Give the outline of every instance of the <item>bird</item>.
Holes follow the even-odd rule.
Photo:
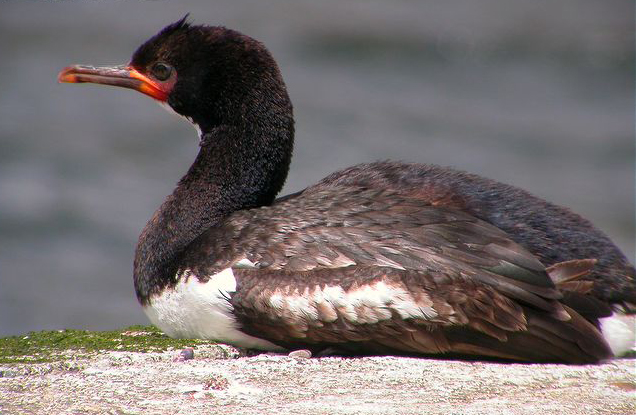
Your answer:
[[[392,355],[522,362],[596,363],[606,361],[633,347],[633,322],[636,288],[634,267],[607,236],[579,215],[515,187],[449,167],[392,161],[373,161],[343,169],[298,192],[277,198],[287,177],[294,144],[293,108],[277,62],[261,42],[227,27],[193,24],[186,16],[159,31],[135,50],[128,65],[104,67],[75,65],[64,68],[58,75],[58,82],[112,85],[141,92],[191,122],[199,133],[199,150],[194,162],[142,230],[135,252],[133,278],[137,298],[150,321],[170,337],[207,339],[271,353],[305,349],[318,356]]]

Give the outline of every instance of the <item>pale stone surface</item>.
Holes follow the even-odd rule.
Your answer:
[[[335,357],[299,359],[282,355],[264,355],[242,357],[233,349],[222,345],[195,349],[193,360],[174,361],[179,351],[160,353],[104,352],[87,359],[48,364],[0,366],[0,414],[192,414],[203,413],[226,414],[470,414],[636,414],[636,360],[617,360],[597,366],[535,365],[450,361],[396,357],[342,358]]]

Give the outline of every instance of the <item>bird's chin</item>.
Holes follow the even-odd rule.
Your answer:
[[[187,121],[194,127],[197,132],[198,136],[201,141],[202,138],[202,131],[200,126],[190,117],[180,114],[173,109],[168,103],[167,101],[157,101],[158,104],[163,108],[170,113],[175,115]]]

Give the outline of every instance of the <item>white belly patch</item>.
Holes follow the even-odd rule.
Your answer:
[[[227,299],[231,293],[236,292],[236,281],[231,268],[228,268],[212,276],[205,282],[201,282],[188,269],[179,276],[176,287],[166,289],[159,295],[152,297],[150,303],[143,308],[150,321],[169,336],[176,338],[203,338],[231,344],[240,347],[275,351],[284,349],[266,340],[250,336],[238,330],[238,324],[232,313],[233,308]]]

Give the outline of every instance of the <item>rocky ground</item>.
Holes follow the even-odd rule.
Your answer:
[[[636,414],[636,359],[625,359],[594,366],[535,365],[453,361],[392,357],[348,358],[309,358],[262,354],[249,357],[230,347],[222,345],[196,345],[192,359],[184,359],[178,350],[167,350],[162,352],[104,351],[82,354],[69,350],[61,359],[42,363],[0,363],[0,414],[191,414],[204,413],[227,414],[471,414]]]

